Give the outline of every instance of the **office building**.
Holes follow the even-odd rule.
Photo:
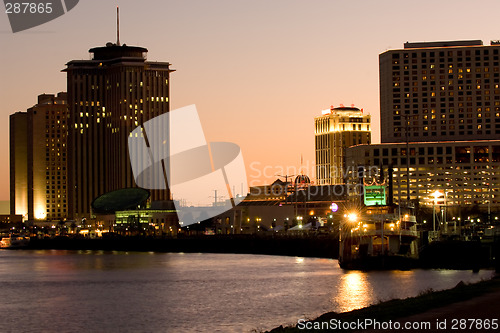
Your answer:
[[[28,127],[27,117],[28,119],[27,112],[17,112],[9,117],[9,147],[10,169],[10,216],[19,215],[23,216],[23,219],[27,219],[28,215],[28,144],[27,125]]]
[[[115,190],[136,186],[131,169],[128,151],[128,137],[131,131],[146,121],[169,111],[169,75],[171,71],[169,63],[146,61],[147,48],[108,43],[105,47],[98,47],[90,49],[91,60],[75,60],[68,62],[66,67],[69,111],[68,128],[68,205],[70,216],[78,219],[91,216],[91,202],[100,195]],[[170,200],[169,190],[152,191],[152,200]]]
[[[405,202],[407,198],[407,190],[408,178],[410,183],[410,200],[425,205],[433,205],[436,191],[441,194],[440,202],[446,201],[445,205],[470,209],[475,206],[484,211],[500,211],[500,140],[480,140],[476,141],[420,142],[402,143],[363,145],[347,148],[347,158],[356,170],[358,166],[364,166],[367,171],[366,178],[381,176],[379,170],[373,172],[370,168],[382,168],[384,177],[388,186],[390,168],[393,168],[393,189],[395,202]],[[355,184],[358,180],[358,173],[350,173],[350,182]]]
[[[355,145],[371,143],[370,115],[364,113],[362,109],[357,108],[353,106],[349,107],[340,106],[335,108],[332,106],[331,108],[323,111],[321,116],[315,118],[315,141],[316,163],[316,171],[317,181],[319,185],[324,185],[345,184],[346,164],[345,152],[346,148]]]
[[[39,95],[37,104],[30,108],[25,112],[18,112],[10,116],[10,161],[11,215],[22,215],[24,220],[63,220],[67,218],[67,143],[66,139],[67,131],[67,120],[68,110],[66,93],[61,92],[56,95],[48,94]]]
[[[486,140],[499,138],[500,133],[500,41],[492,41],[490,45],[485,45],[479,40],[468,41],[433,42],[423,43],[404,43],[404,49],[390,50],[379,55],[380,82],[381,143],[416,141]]]

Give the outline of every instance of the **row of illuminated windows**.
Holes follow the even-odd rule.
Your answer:
[[[409,115],[404,118],[408,125],[418,125],[419,120],[438,119],[438,118],[445,119],[447,118],[454,119],[455,115],[453,109],[448,110],[450,114],[442,113],[439,115],[436,114],[436,110],[432,108],[430,116],[428,115],[428,111],[426,108],[423,112],[417,115],[409,116]],[[484,117],[485,122],[487,123],[491,122],[491,118],[496,117],[495,122],[500,122],[500,112],[493,113],[485,112],[483,118],[483,113],[477,113],[473,115],[471,110],[468,109],[466,114],[463,113],[463,109],[460,109],[458,116],[460,124],[465,122],[463,118],[473,118],[477,122],[482,122]],[[401,126],[401,118],[399,110],[395,110],[393,113],[396,117],[393,118],[394,124]],[[468,119],[466,123],[472,123],[472,119]],[[440,112],[444,112],[443,110]]]
[[[52,214],[53,213],[55,213],[56,211],[56,209],[52,209]],[[58,214],[59,213],[61,213],[61,209],[57,209]],[[49,213],[51,210],[49,209],[47,209],[47,213]]]
[[[413,80],[410,85],[414,87],[413,89],[415,92],[418,87],[421,87],[421,89],[426,89],[428,85],[432,91],[438,84],[442,86],[444,85],[448,85],[448,89],[452,89],[454,86],[468,84],[467,88],[471,90],[472,80],[464,80],[460,78],[455,81],[454,82],[454,78],[451,77],[447,79],[438,81],[433,78],[429,79],[425,76],[420,80],[422,81]],[[395,88],[400,88],[401,86],[408,87],[410,86],[409,82],[407,81],[402,83],[400,82],[395,82],[391,84]],[[491,83],[491,79],[484,79],[486,85],[487,84]],[[499,81],[495,79],[492,83],[497,84]],[[394,91],[399,91],[398,89],[394,89]],[[406,92],[409,88],[405,88]],[[463,87],[459,88],[463,90]]]
[[[401,126],[400,122],[394,122],[394,127],[393,131],[396,133],[401,132],[410,132],[422,130],[427,131],[430,123],[432,131],[438,129],[437,125],[440,124],[439,129],[444,130],[465,129],[469,129],[471,130],[475,128],[480,130],[484,128],[487,129],[492,129],[493,127],[490,123],[491,119],[485,119],[486,124],[482,125],[482,119],[467,119],[467,122],[463,119],[457,120],[458,127],[455,127],[455,122],[454,118],[449,120],[439,120],[441,121],[433,120],[429,121],[425,120],[423,121],[421,126],[418,121],[414,121],[411,125]],[[500,120],[497,119],[498,124],[495,124],[495,129],[500,129]],[[465,124],[465,123],[468,123],[467,128]]]
[[[430,100],[432,102],[436,102],[435,96],[438,96],[436,92],[429,93],[425,92],[422,93],[422,101],[419,100],[419,92],[415,92],[410,95],[409,93],[401,94],[394,94],[393,97],[394,98],[393,103],[400,104],[402,99],[404,104],[417,103],[421,102],[425,103],[428,102],[427,97],[431,97]],[[475,93],[477,101],[490,100],[490,90],[476,90]],[[449,97],[444,99],[450,102],[455,102],[454,97],[455,95],[453,91],[449,91],[447,94],[445,91],[441,91],[439,95],[443,99],[444,95]],[[459,91],[457,95],[459,96],[458,100],[463,102],[464,95],[469,96],[466,98],[472,98],[473,90],[468,90],[466,91]],[[495,100],[499,100],[498,94],[500,94],[500,90],[491,91],[491,95],[495,95]],[[484,94],[486,96],[480,96]],[[410,100],[411,97],[414,100]]]
[[[393,97],[398,98],[401,93],[401,98],[406,97],[411,97],[410,92],[414,93],[432,91],[430,92],[443,91],[455,91],[454,81],[449,79],[447,87],[445,82],[441,82],[439,87],[435,84],[429,88],[425,86],[421,87],[415,86],[410,90],[410,88],[405,88],[403,93],[400,88],[393,88]],[[483,91],[488,94],[490,90],[493,93],[499,93],[499,83],[492,86],[490,84],[486,84],[482,87],[480,83],[473,86],[472,84],[463,85],[462,86],[463,82],[459,83],[456,87],[458,91],[475,91],[474,89]],[[396,82],[394,87],[399,87]]]
[[[437,79],[441,80],[450,79],[456,79],[461,80],[466,79],[466,81],[470,81],[474,77],[477,79],[484,78],[485,81],[490,80],[491,76],[489,68],[483,72],[481,71],[476,71],[474,76],[469,72],[465,74],[461,73],[449,73],[446,77],[444,69],[438,73],[433,70],[428,73],[421,74],[416,71],[411,71],[412,85],[418,85],[419,81],[424,79],[433,81]],[[402,82],[405,83],[410,80],[410,71],[404,71],[402,72],[398,71],[392,71],[392,80],[393,84]],[[493,70],[493,81],[498,83],[498,71]],[[427,72],[426,70],[421,72]]]
[[[66,170],[66,166],[60,167],[61,166],[57,167],[57,175],[60,175],[60,170],[66,171],[64,170]],[[54,168],[50,169],[52,170],[52,174],[55,175],[56,169]],[[46,170],[46,174],[49,175],[50,173],[48,166]]]
[[[468,130],[469,131],[449,131],[451,132],[441,131],[440,134],[442,136],[454,136],[456,135],[461,136],[468,135],[466,136],[479,135],[483,135],[483,131],[476,131],[476,132]],[[413,136],[416,137],[424,136],[425,137],[434,137],[438,135],[438,132],[424,132],[421,134],[417,133],[413,133]],[[394,138],[399,138],[403,137],[401,133],[394,133]],[[484,130],[484,135],[489,135],[493,134],[491,130],[486,130],[485,132]],[[494,133],[497,135],[500,135],[500,130],[496,130]]]
[[[455,49],[443,51],[404,51],[398,51],[392,53],[392,59],[406,59],[413,58],[411,59],[420,58],[433,58],[437,56],[442,58],[447,57],[477,56],[483,56],[487,57],[491,55],[495,56],[499,55],[499,48],[495,47],[487,46],[481,46],[478,48],[472,48],[465,50],[457,50]],[[429,57],[426,56],[429,55]]]
[[[444,116],[446,114],[442,114],[441,120],[437,120],[437,115],[431,115],[430,122],[425,114],[423,117],[423,120],[418,120],[408,121],[405,123],[401,124],[400,117],[393,117],[399,119],[394,119],[393,124],[394,128],[394,132],[411,131],[417,131],[421,129],[420,126],[424,125],[423,129],[427,130],[424,126],[441,124],[441,129],[445,130],[449,128],[454,130],[454,127],[447,127],[444,125],[454,125],[455,123],[454,115],[447,116],[451,119],[446,120]],[[472,125],[478,125],[477,129],[481,129],[483,124],[483,118],[480,117],[472,119],[473,118],[471,114],[467,114],[467,119],[463,119],[464,114],[460,114],[458,120],[457,118],[456,123],[460,125],[458,128],[465,129],[464,124],[471,124],[466,128],[473,129]],[[491,123],[493,119],[488,118],[484,119],[485,128],[489,129],[492,128]],[[495,128],[500,128],[500,118],[495,119]]]
[[[467,90],[472,90],[473,86],[472,80],[464,80],[466,81],[460,79],[455,81],[453,79],[443,80],[435,81],[437,80],[429,80],[423,79],[421,82],[417,81],[413,81],[411,85],[407,82],[402,83],[398,82],[395,82],[392,84],[394,93],[401,92],[401,87],[404,86],[404,92],[410,92],[410,86],[412,86],[412,91],[416,92],[421,91],[425,91],[429,90],[431,91],[442,90],[447,87],[448,90],[454,90],[455,86],[459,90],[464,90],[464,83]],[[484,82],[476,82],[481,80],[475,80],[476,87],[481,84],[484,83],[483,89],[499,88],[498,84],[500,80],[495,79],[491,82],[493,80],[488,79],[484,79]],[[440,88],[436,89],[439,84]],[[493,82],[493,86],[489,85]]]
[[[64,194],[56,194],[58,195],[52,194],[54,195],[46,195],[47,201],[48,203],[52,198],[52,202],[56,202],[56,198],[58,202],[59,201],[61,200],[59,199],[63,199],[64,202],[66,199],[66,195]],[[60,193],[60,191],[57,192]],[[65,191],[62,192],[65,193]]]
[[[483,101],[486,106],[490,106],[492,102],[490,96],[477,96],[473,104],[472,98],[466,103],[456,103],[453,97],[449,97],[449,107],[462,106],[466,104],[466,106],[473,106],[474,103],[477,106],[482,106]],[[405,109],[415,108],[413,109],[419,108],[419,104],[415,104],[421,102],[416,99],[413,102],[414,104],[411,104],[409,99],[404,101],[403,105]],[[394,109],[401,109],[401,100],[398,99],[393,101],[395,104],[391,107]],[[500,96],[494,96],[495,104],[500,100]],[[441,103],[440,106],[442,108],[446,107],[446,103]],[[431,107],[436,107],[436,103],[431,103]],[[459,102],[464,100],[459,97]],[[431,99],[431,102],[435,102],[435,100]],[[444,108],[440,111],[444,113]],[[423,102],[421,103],[427,103],[427,101]],[[413,110],[416,111],[418,110]]]
[[[450,91],[447,92],[441,91],[438,96],[437,92],[426,93],[428,92],[423,92],[421,97],[423,97],[420,101],[419,96],[419,92],[407,93],[401,94],[399,93],[393,94],[393,102],[399,104],[400,104],[402,99],[404,104],[417,103],[421,103],[436,102],[436,97],[440,96],[442,101],[448,101],[451,107],[453,106],[455,101],[454,97],[456,92]],[[479,90],[475,92],[477,101],[490,100],[489,94],[496,95],[494,100],[498,100],[498,95],[500,94],[500,90]],[[457,93],[458,101],[464,101],[464,97],[461,97],[465,95],[472,101],[473,90],[469,90],[467,91],[460,91]],[[480,96],[484,94],[484,97]]]
[[[473,159],[462,157],[454,159],[448,156],[443,157],[439,156],[440,157],[425,157],[409,158],[409,160],[406,158],[383,158],[381,159],[377,158],[373,159],[372,165],[407,165],[408,162],[410,166],[426,165],[441,164],[445,163],[450,164],[473,163],[488,163],[490,162],[489,158],[485,157],[481,157]],[[498,156],[495,161],[491,161],[495,163],[500,162],[500,158]]]
[[[484,108],[485,112],[482,111],[482,107],[477,107],[475,110],[471,107],[465,109],[460,107],[458,110],[458,118],[463,118],[465,117],[470,118],[474,117],[481,118],[500,118],[500,112],[498,112],[498,108],[495,108],[496,113],[491,113],[489,107]],[[428,119],[428,115],[429,111],[427,104],[422,104],[423,109],[417,110],[419,109],[413,109],[413,115],[410,115],[410,110],[406,110],[402,111],[397,108],[393,109],[394,121],[400,121],[404,112],[405,119],[410,119],[418,120],[419,118]],[[438,110],[441,115],[441,117],[446,114],[447,111],[449,113],[448,118],[455,118],[455,107],[451,107],[447,109],[442,108]],[[430,109],[431,115],[436,113],[437,109]],[[431,104],[431,107],[436,107],[436,104]],[[446,107],[444,104],[440,107]]]
[[[327,118],[320,118],[315,121],[315,125],[316,133],[320,133],[329,131],[330,127],[330,120]]]
[[[430,105],[431,111],[435,110],[436,104],[436,99],[431,99],[431,102],[435,102],[429,105],[427,99],[422,99],[422,106],[424,113],[428,113],[426,112]],[[467,103],[463,103],[463,98],[459,98],[459,101],[457,105],[459,112],[463,112],[465,104],[468,106],[472,106],[472,97],[467,97],[466,99]],[[476,102],[476,112],[482,112],[483,110],[482,102]],[[484,111],[488,112],[491,111],[491,102],[487,101],[485,103]],[[449,103],[449,107],[451,107],[447,110],[451,113],[454,111],[454,107],[455,103]],[[441,102],[445,102],[447,98],[440,98],[440,103],[441,101],[440,107],[446,107],[446,104]],[[393,105],[393,109],[396,110],[401,109],[401,105]],[[495,101],[494,104],[496,106],[500,106],[500,101]],[[473,108],[466,108],[467,112],[471,112]],[[500,107],[495,107],[495,111],[500,111]],[[446,110],[441,109],[442,112]],[[433,113],[435,112],[430,112]]]
[[[64,152],[61,156],[61,154],[60,152],[53,152],[50,154],[46,154],[46,161],[50,161],[50,157],[51,158],[55,160],[59,159],[62,156],[65,157],[66,155]]]
[[[491,158],[487,154],[483,155],[475,155],[473,156],[464,154],[462,155],[456,155],[454,159],[452,156],[441,156],[415,157],[411,157],[408,159],[405,157],[381,158],[374,158],[372,163],[369,162],[370,165],[376,165],[374,166],[383,165],[405,165],[409,163],[410,166],[425,165],[433,164],[435,163],[439,165],[444,163],[449,164],[457,164],[480,163],[500,163],[500,153],[496,154],[492,154]]]
[[[100,101],[80,101],[75,103],[75,105],[79,106],[88,107],[100,106]],[[155,102],[167,102],[169,101],[169,97],[163,96],[152,96],[150,97],[146,97],[146,101]],[[135,101],[141,104],[145,103],[143,98],[139,98],[135,100]],[[127,99],[124,99],[123,102],[126,103]],[[122,101],[120,101],[119,104],[122,104]],[[129,91],[132,92],[132,90]],[[129,107],[132,108],[132,106]],[[49,119],[48,116],[47,119]],[[137,104],[136,107],[137,109]]]
[[[408,151],[410,156],[425,155],[441,155],[445,154],[450,155],[454,152],[457,154],[469,154],[472,152],[475,154],[488,154],[490,151],[494,154],[500,155],[500,145],[495,145],[491,146],[485,145],[483,146],[457,146],[453,147],[449,146],[445,147],[440,146],[422,147],[410,147],[408,150],[406,147],[396,148],[372,148],[372,152],[371,156],[377,157],[380,156],[406,156]],[[365,156],[370,156],[370,150],[365,150]]]
[[[426,166],[428,165],[412,166],[409,167],[409,176],[427,176],[432,177],[436,176],[445,177],[479,177],[482,179],[499,174],[500,176],[500,164],[465,165],[461,165],[437,164],[438,165]],[[363,163],[368,166],[373,166],[364,169],[371,175],[375,174],[379,176],[379,169],[380,165],[376,166],[372,164],[372,160],[368,158]],[[396,178],[399,173],[399,177],[407,176],[406,169],[406,165],[402,165],[400,166],[393,166],[393,170]],[[358,171],[351,169],[348,173],[352,176]],[[385,167],[390,166],[387,163]]]
[[[410,84],[416,86],[420,84],[423,85],[427,85],[427,81],[433,81],[429,84],[434,85],[438,77],[431,74],[430,76],[424,75],[418,76],[417,72],[412,74],[411,78],[409,72],[392,72],[392,85],[396,87],[403,86],[409,86]],[[447,79],[450,80],[454,80],[456,79],[458,83],[462,83],[465,76],[466,82],[472,79],[472,74],[457,74],[459,75],[450,74],[446,77],[445,75],[441,74],[439,77],[440,82]],[[479,79],[484,78],[486,83],[491,80],[495,83],[498,83],[500,75],[497,70],[493,75],[493,79],[490,80],[491,76],[488,72],[484,74],[476,73],[474,78]]]
[[[459,120],[459,125],[455,128],[455,121],[453,120],[430,121],[430,127],[429,125],[429,121],[423,121],[421,126],[419,126],[418,122],[413,122],[412,127],[402,127],[397,123],[395,123],[394,132],[410,132],[422,130],[424,131],[433,130],[437,130],[438,128],[437,124],[441,125],[438,129],[445,130],[466,129],[470,130],[475,129],[479,130],[483,129],[490,129],[492,128],[491,124],[481,124],[481,119],[477,120],[475,124],[473,124],[472,119],[467,120],[467,124],[471,125],[462,125],[465,124],[464,118]],[[500,129],[500,124],[496,124],[495,127],[496,129]]]
[[[472,63],[465,62],[467,63],[460,62],[456,63],[457,70],[453,71],[454,65],[449,63],[447,67],[445,64],[439,64],[439,72],[436,68],[436,64],[431,64],[428,66],[425,64],[416,65],[408,66],[410,65],[405,65],[402,67],[394,63],[392,67],[393,76],[395,72],[396,73],[404,73],[406,76],[412,69],[412,75],[417,75],[419,67],[421,68],[420,74],[435,74],[437,73],[442,74],[446,73],[450,74],[457,73],[470,73],[474,72],[478,73],[485,72],[489,72],[491,67],[494,71],[498,71],[498,67],[494,66],[499,66],[499,62],[495,61],[492,68],[489,62],[484,62],[482,63],[478,62],[474,63],[475,68],[473,69]],[[465,67],[465,70],[462,68]]]
[[[425,103],[431,102],[435,103],[437,100],[436,96],[437,96],[436,92],[433,92],[429,95],[426,91],[422,90],[423,91],[422,95],[423,99],[419,100],[419,92],[407,93],[401,94],[399,92],[393,95],[393,98],[400,98],[404,99],[405,103],[410,103],[410,98],[413,98],[413,103],[417,103],[422,102],[426,108]],[[441,103],[448,101],[450,106],[453,106],[455,99],[453,98],[454,92],[450,90],[448,93],[441,91],[439,94]],[[484,95],[496,94],[500,94],[500,90],[484,90],[480,92],[476,91],[475,95],[480,95],[484,93]],[[465,100],[469,101],[473,101],[472,91],[466,91],[466,95]],[[464,91],[458,91],[458,99],[459,103],[464,101]],[[482,101],[483,98],[480,96],[476,96],[476,101]],[[489,96],[485,96],[484,100],[489,100]],[[393,101],[399,103],[400,100]],[[463,107],[463,103],[458,104]],[[441,104],[444,106],[446,104]]]
[[[59,209],[61,206],[61,204],[63,208],[66,208],[66,200],[58,201],[57,202],[55,201],[50,202],[50,200],[49,201],[48,199],[46,203],[48,207],[52,206],[56,207],[56,204]]]

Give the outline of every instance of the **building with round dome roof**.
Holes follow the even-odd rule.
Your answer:
[[[311,180],[310,179],[307,175],[303,174],[299,174],[295,179],[294,181],[294,185],[297,187],[298,186],[309,185],[311,184]]]
[[[322,116],[315,117],[315,141],[316,163],[316,174],[318,185],[339,184],[344,184],[347,168],[345,158],[345,152],[346,148],[357,145],[371,143],[371,131],[370,126],[371,116],[353,105],[349,107],[342,105],[338,107],[331,106],[329,109],[322,111]]]

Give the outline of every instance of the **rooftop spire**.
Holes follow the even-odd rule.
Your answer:
[[[117,5],[117,41],[116,45],[119,46],[120,46],[119,31],[119,8]]]

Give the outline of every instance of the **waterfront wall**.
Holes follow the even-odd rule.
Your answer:
[[[232,235],[219,235],[215,236],[193,236],[173,238],[131,237],[101,238],[97,239],[61,237],[31,240],[29,247],[33,249],[97,250],[112,251],[140,251],[202,253],[231,253],[277,255],[324,258],[337,259],[339,247],[338,238],[328,235],[280,236]],[[421,248],[419,260],[417,266],[423,268],[462,269],[477,270],[481,268],[493,268],[499,264],[493,260],[500,247],[490,244],[482,244],[477,241],[464,242],[456,241],[444,241],[442,242],[435,242]]]
[[[329,258],[338,258],[338,238],[326,236],[283,237],[240,235],[225,235],[223,236],[196,236],[173,238],[125,237],[102,239],[94,239],[58,237],[51,239],[33,239],[30,243],[30,248],[37,249],[64,249],[73,250],[138,251],[175,252],[197,253],[195,252],[258,254]]]

